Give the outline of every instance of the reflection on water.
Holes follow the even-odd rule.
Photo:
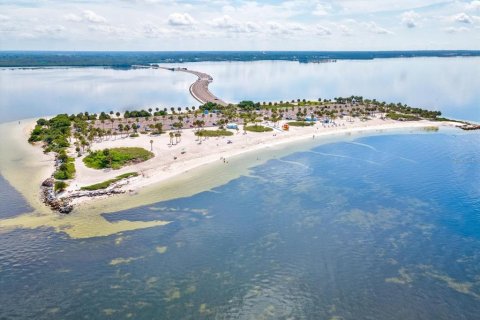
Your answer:
[[[132,70],[118,70],[98,68],[48,68],[46,69],[0,69],[0,122],[8,122],[13,120],[65,113],[76,113],[85,111],[94,112],[124,111],[142,107],[162,107],[192,106],[199,104],[188,93],[189,86],[195,80],[194,76],[180,72],[176,73],[163,70],[144,69]]]
[[[340,60],[336,63],[306,64],[284,61],[234,62],[215,62],[187,63],[181,66],[210,73],[214,78],[211,89],[216,95],[229,102],[236,102],[246,99],[257,101],[274,101],[307,98],[313,99],[357,95],[389,102],[399,102],[429,109],[439,109],[448,117],[480,121],[480,96],[477,90],[480,86],[480,57],[466,58],[426,58],[359,60]],[[13,70],[0,69],[0,122],[64,112],[70,113],[84,111],[92,112],[129,109],[141,107],[181,107],[199,105],[189,94],[188,87],[196,79],[191,75],[179,72],[175,73],[163,70],[117,70],[97,68]]]
[[[420,58],[416,59],[379,59],[366,61],[356,60],[339,61],[335,63],[311,64],[299,64],[295,62],[253,62],[211,63],[185,64],[189,67],[201,69],[221,81],[214,81],[211,85],[213,92],[227,101],[239,101],[245,99],[251,99],[257,101],[267,101],[290,100],[300,98],[332,98],[340,96],[360,95],[372,99],[390,102],[400,102],[414,106],[440,110],[448,117],[480,121],[480,96],[477,89],[480,85],[480,58]]]
[[[108,221],[167,220],[173,222],[166,226],[132,231],[105,237],[76,240],[48,229],[32,230],[17,230],[0,235],[0,318],[17,319],[85,318],[148,319],[157,318],[180,319],[440,319],[475,319],[480,308],[480,137],[478,133],[451,133],[440,133],[365,137],[350,143],[332,143],[270,161],[254,168],[249,176],[243,176],[213,190],[188,197],[105,215]]]

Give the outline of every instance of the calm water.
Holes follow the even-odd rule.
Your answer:
[[[284,61],[238,62],[217,62],[187,63],[181,66],[207,72],[215,78],[210,88],[217,95],[227,101],[236,102],[246,99],[257,101],[273,101],[303,98],[313,99],[355,95],[391,102],[400,102],[421,107],[441,110],[447,117],[480,121],[480,96],[477,91],[480,86],[480,58],[430,58],[359,60],[348,60],[322,64],[302,64]],[[196,79],[192,75],[161,70],[117,70],[97,68],[58,68],[54,69],[0,69],[0,122],[4,122],[63,112],[71,113],[85,111],[94,112],[115,110],[122,111],[129,109],[145,107],[181,107],[199,105],[188,93],[188,87]]]
[[[354,141],[331,143],[269,161],[227,184],[194,196],[105,215],[108,220],[171,220],[170,225],[85,240],[73,240],[50,229],[0,231],[0,319],[213,319],[476,319],[480,310],[480,133],[443,130],[438,133],[395,134],[364,137]],[[304,98],[329,98],[351,94],[442,110],[446,116],[480,121],[480,58],[448,59],[427,58],[363,61],[341,61],[331,64],[299,64],[295,62],[213,63],[184,64],[188,67],[213,74],[212,92],[229,101],[251,99],[259,101]],[[68,69],[0,70],[0,122],[63,112],[123,110],[141,106],[183,106],[196,104],[187,92],[193,76],[159,70],[136,70],[124,71],[96,68]],[[31,210],[20,195],[0,176],[0,218],[8,218]]]
[[[49,230],[18,230],[0,235],[0,319],[96,319],[100,318],[173,319],[477,319],[480,306],[480,134],[443,131],[436,133],[399,134],[364,137],[351,142],[332,143],[270,161],[254,168],[249,176],[243,176],[223,186],[189,197],[106,215],[109,221],[163,219],[174,221],[170,225],[100,238],[73,240]],[[15,212],[22,203],[14,202],[3,210]],[[0,180],[3,191],[6,182]]]

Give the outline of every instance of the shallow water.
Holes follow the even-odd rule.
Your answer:
[[[480,85],[480,57],[465,58],[426,58],[359,60],[340,60],[336,63],[309,64],[287,61],[230,62],[185,63],[180,66],[212,74],[214,80],[210,87],[213,93],[226,101],[237,102],[246,99],[257,101],[275,101],[302,98],[316,99],[342,96],[359,95],[372,99],[405,103],[418,107],[441,110],[445,116],[461,119],[480,121],[480,97],[477,92]],[[141,108],[198,106],[198,102],[191,97],[188,90],[195,77],[189,74],[159,70],[118,70],[98,68],[50,68],[46,69],[0,69],[0,122],[57,114],[61,112],[73,113],[85,111],[94,112],[124,111],[128,109]]]
[[[269,161],[252,169],[248,176],[242,176],[222,186],[188,197],[105,215],[109,221],[130,220],[168,220],[173,222],[166,226],[141,230],[105,237],[76,240],[48,229],[20,230],[0,234],[0,318],[17,319],[93,319],[101,317],[146,319],[157,318],[184,319],[253,319],[475,319],[480,307],[480,134],[447,131],[438,133],[363,137],[353,141],[331,143]]]

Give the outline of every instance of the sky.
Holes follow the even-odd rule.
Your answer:
[[[287,0],[283,1],[217,0],[106,0],[102,1],[86,0],[0,0],[0,50],[151,50],[155,51],[198,50],[383,50],[480,49],[480,0],[457,0],[453,1],[431,0]]]

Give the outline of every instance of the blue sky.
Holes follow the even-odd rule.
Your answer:
[[[83,0],[21,0],[17,1],[0,0],[0,50],[408,50],[431,49],[480,49],[480,0],[469,1],[415,0],[378,0],[272,1],[222,0],[107,0],[103,1]]]

